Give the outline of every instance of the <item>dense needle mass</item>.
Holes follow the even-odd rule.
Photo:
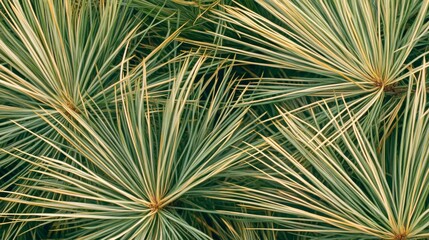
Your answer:
[[[429,0],[239,0],[42,0],[0,0],[0,239],[235,239],[393,239],[429,239],[429,104],[428,100]]]

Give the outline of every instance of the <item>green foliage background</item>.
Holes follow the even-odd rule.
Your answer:
[[[428,100],[429,0],[114,0],[0,0],[0,239],[364,239],[429,239],[429,105]]]

